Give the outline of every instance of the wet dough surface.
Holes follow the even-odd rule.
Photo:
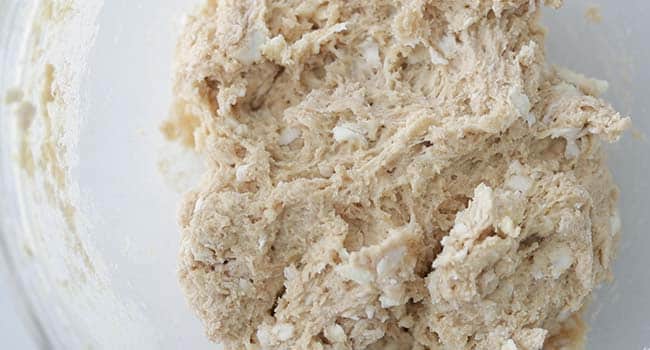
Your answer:
[[[604,163],[601,141],[615,142],[629,122],[598,97],[607,84],[546,63],[543,30],[538,23],[542,2],[523,0],[298,1],[210,0],[189,18],[178,46],[173,115],[163,128],[167,135],[195,148],[209,164],[200,186],[188,192],[181,208],[180,282],[190,304],[203,321],[209,338],[233,349],[550,349],[571,341],[567,334],[579,326],[579,313],[593,289],[608,276],[621,226],[616,207],[617,190]],[[546,1],[546,5],[559,7],[560,1]]]

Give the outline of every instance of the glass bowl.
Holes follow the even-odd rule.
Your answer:
[[[17,331],[2,338],[18,337],[24,329],[34,347],[64,349],[80,348],[215,349],[204,337],[201,324],[188,309],[176,281],[176,260],[179,238],[175,216],[181,189],[196,181],[198,163],[193,155],[164,141],[157,127],[167,115],[171,96],[170,75],[176,35],[190,2],[179,0],[124,0],[50,1],[0,0],[0,92],[19,85],[27,86],[25,98],[36,102],[36,113],[49,112],[33,118],[31,141],[17,133],[16,106],[0,105],[0,220],[1,271],[5,280],[0,296],[11,301],[13,313],[1,316]],[[620,207],[624,232],[612,282],[597,290],[586,317],[589,324],[588,349],[643,349],[650,346],[650,234],[646,233],[650,223],[648,174],[650,170],[650,149],[644,136],[650,132],[649,99],[645,95],[650,80],[649,1],[572,0],[559,11],[545,10],[544,22],[549,28],[548,46],[550,61],[610,82],[607,97],[619,111],[633,117],[634,129],[617,144],[609,147],[609,162],[622,192]],[[23,49],[29,40],[39,40],[47,49],[40,52]],[[53,110],[47,111],[41,99],[54,100]],[[585,13],[596,13],[599,5],[602,21]],[[32,163],[35,169],[32,175],[24,167]],[[46,86],[56,93],[43,95]],[[45,146],[32,147],[35,139]],[[34,22],[35,15],[48,18]]]

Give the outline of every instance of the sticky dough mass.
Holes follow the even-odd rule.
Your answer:
[[[231,349],[530,349],[550,348],[575,320],[593,288],[608,276],[621,226],[616,207],[617,190],[604,163],[601,140],[615,142],[629,122],[598,97],[607,84],[546,64],[543,31],[538,22],[541,2],[524,0],[496,1],[415,0],[245,1],[209,0],[189,18],[178,45],[173,115],[162,128],[169,137],[184,142],[202,155],[209,167],[200,184],[186,195],[181,211],[180,282],[188,301],[204,323],[209,338]],[[559,1],[547,1],[547,5],[559,7]]]

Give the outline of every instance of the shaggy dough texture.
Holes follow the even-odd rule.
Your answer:
[[[571,345],[568,335],[593,288],[608,276],[620,229],[616,206],[617,190],[604,163],[601,140],[616,141],[629,122],[598,97],[607,84],[545,63],[544,31],[538,23],[542,3],[532,0],[407,0],[308,0],[210,0],[189,19],[179,43],[173,116],[163,127],[167,135],[193,147],[205,157],[209,169],[199,186],[188,193],[181,208],[180,282],[189,302],[204,323],[209,338],[223,343],[227,349],[535,349]],[[561,1],[546,1],[547,5],[558,7]]]

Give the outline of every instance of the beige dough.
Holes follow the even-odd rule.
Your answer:
[[[530,0],[442,0],[430,1],[348,0],[310,1],[210,0],[188,20],[178,45],[173,116],[163,127],[167,135],[195,148],[209,165],[200,185],[187,194],[181,209],[180,282],[189,302],[204,323],[208,337],[230,349],[537,349],[580,345],[579,314],[594,287],[608,277],[621,226],[616,207],[617,190],[604,163],[601,140],[615,142],[629,122],[598,97],[607,84],[546,63],[543,30],[538,23],[542,2]],[[559,1],[546,1],[547,6],[559,7]]]

